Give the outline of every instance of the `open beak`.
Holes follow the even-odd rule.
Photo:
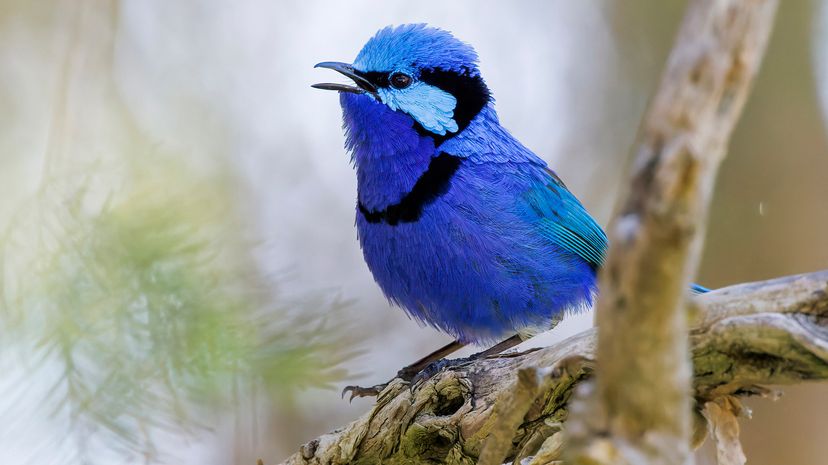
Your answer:
[[[322,62],[315,65],[314,68],[324,68],[331,69],[353,80],[357,87],[343,84],[331,83],[321,83],[312,85],[313,88],[343,92],[355,93],[359,94],[368,93],[376,96],[377,89],[375,85],[366,79],[362,73],[354,69],[352,65],[338,62]]]

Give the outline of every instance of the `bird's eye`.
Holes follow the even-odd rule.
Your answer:
[[[396,72],[390,76],[390,82],[393,87],[397,89],[403,89],[407,87],[411,84],[412,80],[410,76],[403,73]]]

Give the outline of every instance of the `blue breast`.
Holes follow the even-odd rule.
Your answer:
[[[415,131],[411,119],[390,110],[365,96],[342,94],[348,148],[352,151],[359,178],[357,221],[358,236],[366,262],[386,296],[418,320],[438,328],[466,342],[482,343],[506,337],[526,327],[543,327],[562,313],[589,305],[595,292],[595,269],[607,244],[604,235],[578,202],[536,156],[526,149],[500,126],[493,109],[486,107],[462,133],[435,147],[432,139]],[[436,160],[449,160],[454,166],[446,179],[440,178],[414,203],[410,196],[433,170]]]

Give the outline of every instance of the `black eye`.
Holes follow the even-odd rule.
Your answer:
[[[390,77],[390,82],[393,87],[397,89],[403,89],[407,87],[411,84],[412,78],[405,74],[397,72],[398,73],[393,73]]]

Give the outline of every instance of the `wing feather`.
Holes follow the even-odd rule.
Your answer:
[[[534,189],[529,200],[532,204],[532,211],[539,215],[538,222],[542,233],[556,244],[582,258],[596,268],[600,267],[603,263],[608,243],[607,238],[603,230],[595,221],[578,200],[566,187],[553,171],[546,170],[548,176],[544,184]]]

